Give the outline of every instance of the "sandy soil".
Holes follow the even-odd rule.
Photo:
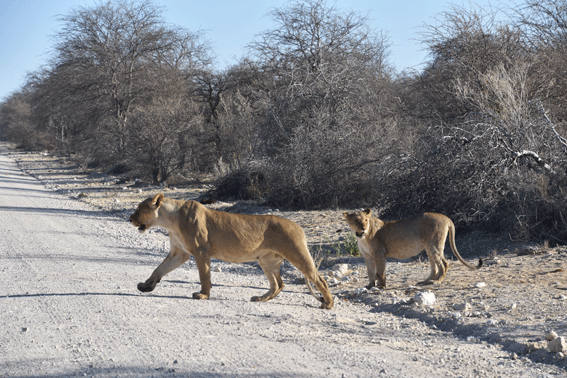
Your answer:
[[[218,261],[213,264],[213,287],[210,301],[193,301],[190,294],[199,288],[197,269],[192,261],[167,276],[150,295],[137,292],[135,284],[146,279],[167,253],[167,235],[158,229],[141,236],[126,220],[139,201],[161,191],[173,198],[196,199],[209,188],[206,184],[179,185],[175,188],[157,187],[82,168],[66,157],[16,151],[5,144],[0,146],[0,221],[4,235],[0,248],[0,377],[58,376],[133,377],[230,377],[234,376],[409,377],[526,377],[567,376],[566,352],[550,352],[546,336],[552,330],[561,337],[567,336],[567,247],[549,248],[509,241],[506,236],[475,234],[457,236],[457,245],[464,258],[486,257],[486,267],[473,273],[454,260],[444,283],[429,287],[413,286],[428,275],[429,263],[418,259],[402,262],[392,261],[387,264],[388,290],[365,291],[366,270],[362,259],[341,254],[343,242],[350,239],[348,228],[341,218],[342,211],[284,212],[247,202],[218,202],[209,206],[226,211],[276,214],[293,220],[304,227],[313,252],[321,261],[321,269],[337,299],[332,311],[318,310],[318,304],[307,292],[298,271],[286,263],[281,274],[287,286],[279,296],[268,303],[251,303],[250,297],[267,291],[267,281],[257,264],[230,264]],[[435,303],[423,305],[416,302],[427,291],[434,293]]]

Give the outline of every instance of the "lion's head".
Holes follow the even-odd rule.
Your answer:
[[[351,229],[357,238],[363,238],[366,234],[368,230],[370,222],[370,218],[371,210],[369,209],[365,209],[367,210],[350,213],[344,212],[343,214],[345,218]]]
[[[137,210],[131,215],[129,219],[132,224],[137,227],[140,233],[144,233],[147,229],[153,226],[155,222],[158,217],[158,210],[162,203],[164,196],[161,192],[154,197],[150,197],[139,204]]]

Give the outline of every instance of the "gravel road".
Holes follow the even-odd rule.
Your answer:
[[[0,224],[3,232],[0,244],[0,377],[49,377],[72,376],[112,377],[466,377],[544,377],[567,376],[566,371],[558,366],[536,363],[526,358],[516,358],[496,344],[463,340],[428,323],[375,309],[368,304],[338,299],[333,310],[320,310],[293,268],[287,265],[282,274],[286,287],[278,297],[267,303],[250,303],[250,297],[264,293],[269,284],[256,264],[237,265],[214,261],[213,266],[211,300],[195,301],[190,295],[199,288],[197,269],[192,261],[166,276],[153,293],[141,294],[135,284],[146,279],[165,256],[169,245],[166,235],[158,230],[141,235],[124,220],[48,189],[38,180],[22,172],[10,155],[0,150]]]

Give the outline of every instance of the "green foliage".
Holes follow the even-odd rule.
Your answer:
[[[356,237],[351,233],[349,233],[345,238],[343,245],[345,250],[349,255],[354,256],[360,256],[360,252],[358,248],[358,245]]]

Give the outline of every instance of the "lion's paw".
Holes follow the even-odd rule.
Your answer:
[[[198,292],[192,294],[194,299],[207,300],[209,299],[209,295],[208,295]]]
[[[153,291],[153,290],[155,286],[153,286],[144,282],[145,283],[139,283],[137,286],[138,290],[142,292],[149,292]]]

